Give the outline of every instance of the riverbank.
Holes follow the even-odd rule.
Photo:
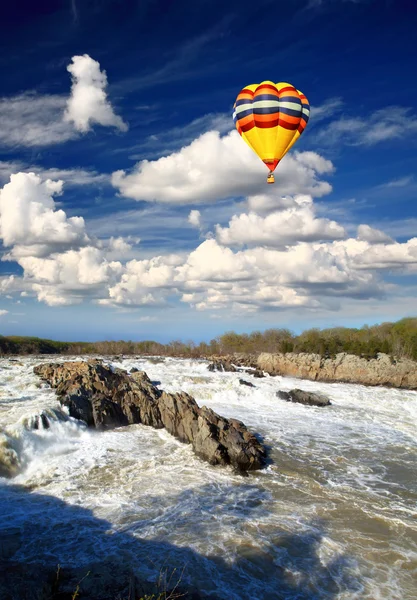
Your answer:
[[[234,365],[255,368],[272,375],[292,377],[314,381],[350,383],[372,386],[381,386],[415,390],[417,386],[417,363],[409,359],[392,357],[386,354],[379,353],[376,358],[368,359],[345,353],[336,354],[334,358],[325,358],[318,354],[304,353],[267,353],[263,352],[258,355],[234,355],[209,357],[223,366],[226,371]]]

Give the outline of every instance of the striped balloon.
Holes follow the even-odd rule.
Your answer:
[[[296,142],[304,130],[308,122],[310,109],[308,101],[305,95],[288,83],[281,82],[276,84],[270,81],[264,81],[260,84],[247,85],[239,94],[234,105],[233,117],[237,130],[245,141],[267,166],[272,173],[282,158]]]

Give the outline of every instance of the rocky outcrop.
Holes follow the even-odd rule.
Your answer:
[[[208,370],[212,372],[216,371],[225,372],[235,372],[239,370],[236,367],[230,360],[226,359],[220,360],[216,359],[208,366]]]
[[[208,370],[212,372],[218,371],[223,372],[244,372],[258,378],[264,377],[263,371],[256,366],[256,360],[251,356],[246,357],[239,355],[235,356],[216,357],[212,358],[212,362],[208,366]]]
[[[397,359],[381,353],[374,359],[367,359],[344,353],[339,353],[333,358],[325,358],[316,354],[298,353],[277,354],[261,353],[257,360],[258,367],[270,374],[295,377],[317,381],[340,382],[411,389],[417,389],[417,363],[408,359]]]
[[[324,395],[306,391],[298,389],[293,389],[288,392],[280,390],[276,393],[278,397],[289,402],[301,403],[301,404],[320,407],[332,405],[331,404],[330,400]]]
[[[234,419],[226,419],[205,406],[199,408],[195,400],[185,392],[169,393],[161,391],[152,384],[146,373],[139,371],[129,374],[124,370],[107,366],[98,360],[42,364],[34,367],[34,372],[56,389],[60,402],[68,408],[70,415],[100,429],[130,424],[139,423],[157,428],[164,428],[182,442],[190,443],[196,454],[211,464],[231,465],[241,471],[260,469],[266,462],[266,452],[264,447],[242,422]]]

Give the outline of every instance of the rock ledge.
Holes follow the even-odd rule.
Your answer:
[[[168,393],[160,390],[153,385],[145,372],[137,371],[129,375],[126,371],[105,365],[99,360],[41,364],[34,367],[34,372],[54,388],[62,405],[67,407],[71,416],[84,421],[89,425],[100,429],[139,423],[157,428],[164,428],[182,442],[190,443],[198,456],[212,464],[231,465],[242,472],[263,468],[266,461],[266,450],[253,434],[249,432],[244,424],[238,420],[221,417],[212,410],[204,406],[199,408],[195,400],[186,392]]]

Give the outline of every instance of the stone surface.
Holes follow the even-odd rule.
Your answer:
[[[214,372],[214,371],[227,372],[244,372],[257,378],[261,378],[265,376],[262,370],[256,366],[256,358],[251,355],[246,356],[240,354],[238,355],[229,355],[221,357],[212,357],[212,361],[208,366],[208,370]]]
[[[255,387],[257,387],[254,384],[243,379],[239,379],[239,383],[242,385],[243,385],[254,388]]]
[[[321,407],[331,405],[330,400],[324,395],[306,391],[298,389],[293,389],[288,392],[280,390],[276,393],[278,397],[289,402],[293,402],[300,403],[306,405]]]
[[[130,424],[139,423],[157,428],[164,428],[181,441],[191,444],[196,454],[211,464],[231,465],[241,471],[252,470],[262,468],[266,461],[266,452],[263,446],[241,421],[223,418],[204,406],[199,408],[195,400],[185,392],[169,393],[160,390],[152,384],[146,373],[139,371],[129,374],[125,371],[107,366],[97,360],[42,364],[34,367],[34,372],[56,389],[61,403],[68,407],[70,415],[100,429]]]
[[[317,381],[342,382],[370,385],[375,385],[411,389],[417,389],[417,363],[408,359],[397,359],[381,353],[374,359],[367,359],[344,353],[337,354],[335,358],[324,358],[316,354],[296,353],[279,354],[261,353],[257,360],[258,368],[272,375],[288,376]]]

